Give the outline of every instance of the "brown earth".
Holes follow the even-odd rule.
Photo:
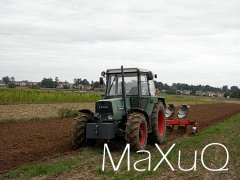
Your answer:
[[[19,166],[23,164],[40,160],[47,158],[57,157],[61,155],[70,153],[74,153],[71,148],[71,139],[72,119],[54,119],[52,120],[47,120],[25,121],[17,123],[11,124],[4,124],[0,125],[0,172]],[[200,104],[191,106],[189,114],[189,119],[198,121],[200,131],[216,123],[221,122],[235,114],[240,113],[240,104]]]

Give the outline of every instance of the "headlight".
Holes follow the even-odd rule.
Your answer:
[[[108,115],[108,120],[112,120],[113,118],[113,116],[112,115]]]

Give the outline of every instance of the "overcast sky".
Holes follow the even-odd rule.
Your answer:
[[[40,81],[44,77],[58,77],[62,81],[66,80],[72,82],[75,77],[98,80],[101,72],[109,68],[131,67],[140,67],[149,69],[158,74],[157,80],[170,84],[176,82],[194,84],[207,84],[220,87],[226,84],[240,86],[240,0],[234,0],[141,0],[101,0],[6,0],[0,0],[0,76],[13,76],[18,80]]]

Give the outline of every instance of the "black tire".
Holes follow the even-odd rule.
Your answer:
[[[144,115],[136,112],[131,114],[128,117],[126,127],[126,133],[125,138],[127,143],[129,143],[131,147],[135,150],[144,150],[146,147],[148,134],[147,131],[147,123]]]
[[[89,115],[84,113],[80,113],[78,117],[74,120],[73,126],[72,137],[72,143],[73,147],[75,150],[85,145],[86,143],[86,135],[85,137],[86,131],[85,133],[86,129],[86,123],[90,121],[90,119]]]
[[[164,142],[165,141],[166,131],[166,123],[164,107],[161,103],[157,103],[156,105],[155,103],[153,110],[151,119],[152,125],[152,131],[149,135],[149,141],[153,144],[155,143],[160,144]]]

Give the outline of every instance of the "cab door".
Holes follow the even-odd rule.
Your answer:
[[[146,111],[149,116],[150,117],[151,117],[152,111],[154,104],[155,100],[154,93],[151,97],[150,87],[150,83],[151,84],[149,80],[148,82],[147,76],[146,74],[142,74],[140,77],[140,98],[141,96],[140,101],[140,108]]]

